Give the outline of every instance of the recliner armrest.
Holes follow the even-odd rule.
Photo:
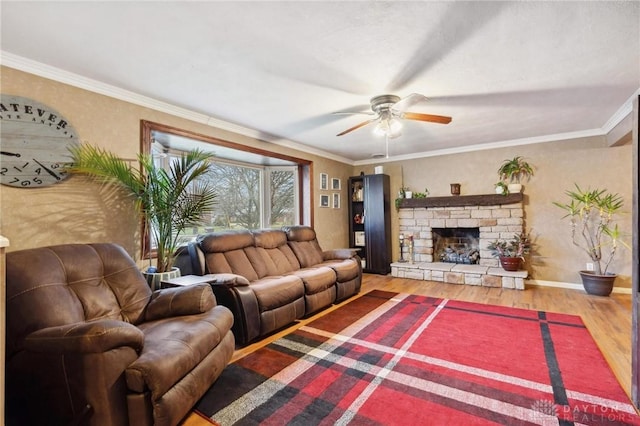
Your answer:
[[[340,249],[327,250],[323,252],[323,260],[340,260],[349,259],[355,257],[359,249],[343,248]]]
[[[24,341],[25,349],[36,352],[65,353],[69,352],[88,353],[101,353],[118,347],[129,346],[137,351],[141,350],[144,344],[144,333],[133,325],[123,321],[109,319],[70,324],[42,329],[27,336]]]
[[[235,274],[229,273],[217,273],[213,274],[208,274],[204,277],[211,277],[211,285],[220,285],[228,287],[249,286],[249,280],[243,276]]]
[[[176,287],[158,290],[152,294],[151,300],[147,306],[145,314],[145,320],[148,321],[178,316],[200,314],[208,311],[216,305],[215,297],[208,282],[181,287]]]

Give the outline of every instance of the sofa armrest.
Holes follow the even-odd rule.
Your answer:
[[[210,284],[218,286],[234,287],[245,286],[249,286],[249,280],[243,276],[235,274],[229,273],[217,273],[215,274],[208,274],[202,277],[210,278]]]
[[[216,301],[210,286],[208,283],[202,283],[187,286],[168,288],[155,291],[152,296],[145,313],[145,320],[148,321],[179,316],[200,314],[208,311],[216,305]]]
[[[329,250],[323,252],[323,261],[330,260],[340,260],[349,259],[355,257],[359,249],[345,248]]]
[[[46,328],[39,330],[27,336],[24,341],[25,349],[35,352],[66,353],[70,352],[85,353],[100,353],[119,347],[128,346],[137,351],[141,350],[144,344],[144,335],[142,331],[130,323],[117,320],[98,320]]]

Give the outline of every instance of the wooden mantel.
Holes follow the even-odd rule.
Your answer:
[[[403,199],[400,201],[399,208],[422,208],[445,207],[476,206],[488,206],[519,203],[523,201],[523,193],[513,193],[515,194],[501,195],[496,194],[474,195],[447,196],[419,198]]]

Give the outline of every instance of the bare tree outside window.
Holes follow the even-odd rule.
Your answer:
[[[276,170],[270,171],[270,214],[269,227],[280,227],[286,225],[291,225],[296,223],[295,205],[294,176],[294,172],[290,170]]]
[[[219,194],[217,207],[213,225],[227,229],[259,229],[261,224],[260,204],[261,173],[259,169],[244,167],[228,164],[214,162],[212,166],[211,177]]]

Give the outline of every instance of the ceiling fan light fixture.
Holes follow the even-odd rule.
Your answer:
[[[395,95],[381,95],[371,98],[370,102],[373,113],[376,117],[367,120],[337,134],[336,136],[342,136],[365,126],[369,124],[376,123],[375,127],[373,130],[374,135],[393,139],[401,135],[402,120],[410,120],[443,124],[447,124],[451,122],[451,117],[429,114],[411,112],[405,110],[410,106],[423,101],[427,100],[426,96],[414,93],[405,98],[401,98]]]
[[[393,117],[390,118],[386,117],[380,119],[378,123],[374,129],[374,134],[378,136],[383,136],[387,135],[391,138],[397,137],[401,135],[402,123],[397,118]]]

